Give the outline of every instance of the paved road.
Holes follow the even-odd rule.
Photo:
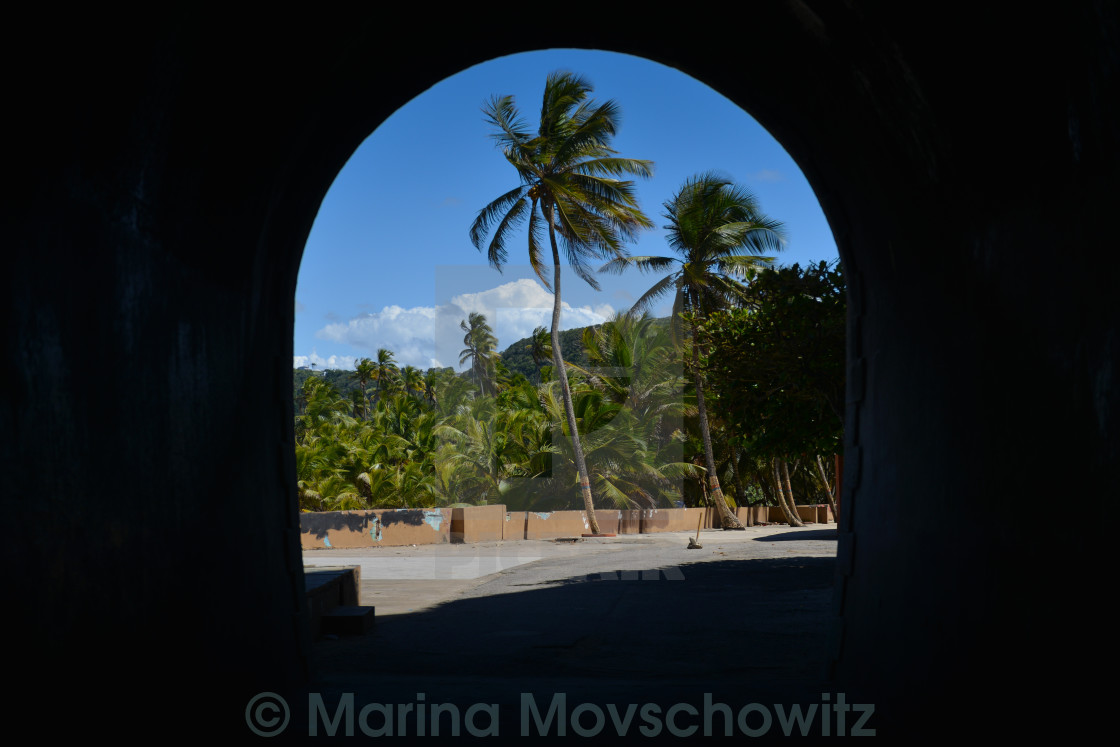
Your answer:
[[[361,603],[376,606],[378,619],[423,610],[457,598],[500,593],[499,589],[520,590],[532,585],[544,585],[578,577],[600,580],[595,574],[626,571],[617,580],[629,580],[631,573],[717,560],[775,558],[795,554],[810,557],[835,557],[835,528],[809,527],[802,529],[776,525],[752,528],[743,532],[701,531],[702,550],[686,550],[688,533],[625,535],[614,538],[582,539],[578,542],[540,541],[514,541],[468,544],[367,548],[342,550],[316,549],[303,551],[306,567],[357,566],[361,567]],[[646,581],[658,575],[667,580],[679,580],[676,573],[647,574]]]
[[[365,636],[318,641],[315,648],[316,688],[329,701],[351,692],[359,708],[364,703],[499,703],[505,731],[517,728],[526,697],[534,697],[543,711],[561,694],[571,703],[692,703],[699,709],[705,692],[737,709],[753,702],[816,702],[828,688],[824,677],[836,548],[835,528],[811,525],[803,529],[773,526],[738,532],[702,531],[703,550],[686,550],[688,533],[625,536],[568,543],[531,541],[342,551],[306,551],[305,564],[359,563],[363,568],[362,602],[378,606],[377,630]],[[390,579],[394,572],[411,577]]]

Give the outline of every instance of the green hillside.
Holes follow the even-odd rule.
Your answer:
[[[531,338],[527,337],[519,340],[508,347],[500,353],[502,361],[511,374],[520,373],[531,381],[536,381],[536,366],[531,355]],[[566,361],[584,367],[588,364],[587,354],[582,343],[582,334],[587,327],[582,327],[560,332],[561,346]]]
[[[305,380],[313,374],[319,376],[329,383],[344,397],[349,398],[351,391],[357,388],[357,380],[352,371],[332,369],[314,371],[305,368],[293,370],[294,397],[298,407],[299,396]],[[514,342],[500,353],[502,361],[511,375],[520,374],[530,381],[537,382],[536,366],[531,355],[531,338],[527,337]],[[582,342],[584,332],[588,326],[561,331],[561,347],[567,362],[583,367],[588,365],[587,353]],[[656,320],[659,323],[668,323],[668,318]],[[465,371],[457,376],[465,376]],[[598,324],[591,328],[598,328]]]

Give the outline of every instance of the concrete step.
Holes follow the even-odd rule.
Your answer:
[[[354,566],[322,567],[305,567],[305,585],[312,637],[318,638],[324,631],[321,624],[324,618],[340,607],[355,606],[359,604],[360,567]]]
[[[341,606],[335,608],[321,618],[321,631],[325,634],[350,635],[358,635],[365,634],[375,626],[375,606]]]

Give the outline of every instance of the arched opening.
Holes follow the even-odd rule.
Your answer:
[[[1078,616],[1094,593],[1096,554],[1079,521],[1047,526],[1047,544],[1038,543],[1038,519],[1073,488],[1091,516],[1103,512],[1116,461],[1116,256],[1110,244],[1117,146],[1116,12],[1099,4],[1042,16],[981,9],[962,19],[935,7],[921,18],[864,6],[793,2],[742,11],[714,47],[709,19],[681,19],[674,40],[640,38],[612,27],[541,27],[530,45],[521,19],[493,19],[463,44],[461,24],[431,25],[420,8],[398,28],[425,28],[425,45],[386,46],[383,18],[302,16],[241,25],[188,15],[138,36],[118,26],[27,26],[42,46],[76,62],[13,83],[27,116],[14,123],[25,155],[13,165],[14,200],[4,377],[14,405],[4,410],[11,520],[23,530],[6,547],[11,564],[36,570],[13,578],[12,595],[51,611],[28,629],[22,647],[73,673],[88,698],[71,704],[80,726],[113,724],[124,693],[140,727],[165,735],[167,697],[200,698],[178,673],[205,670],[216,679],[197,732],[244,733],[243,704],[256,692],[304,680],[308,656],[276,654],[299,649],[303,628],[290,424],[291,310],[300,253],[323,194],[359,141],[413,96],[462,68],[502,54],[555,45],[618,50],[674,66],[723,93],[762,122],[802,166],[834,230],[850,280],[849,403],[845,503],[854,510],[840,542],[836,676],[848,689],[881,706],[882,727],[953,731],[961,702],[1017,713],[1020,691],[1049,692],[1069,674],[1060,647],[1038,647],[1039,636],[1088,641],[1103,632],[1097,615]],[[924,523],[932,505],[978,507],[1000,521],[944,524]],[[26,667],[29,693],[54,692],[56,667]],[[79,370],[107,353],[126,364],[82,378]],[[129,481],[111,479],[122,447],[134,459]],[[1056,709],[1080,706],[1082,693],[1064,689]],[[190,625],[169,646],[166,635],[187,617]]]
[[[674,70],[637,58],[590,51],[553,51],[512,56],[476,66],[434,86],[390,117],[351,157],[324,200],[306,248],[296,298],[296,363],[351,370],[359,359],[394,352],[396,369],[457,364],[468,297],[499,296],[517,313],[509,322],[482,306],[495,325],[501,352],[551,317],[551,299],[525,264],[525,233],[511,239],[505,274],[495,272],[471,245],[466,232],[481,207],[517,177],[493,145],[479,107],[493,95],[513,94],[524,115],[534,117],[546,75],[560,68],[591,79],[597,101],[617,100],[624,123],[612,145],[623,156],[653,159],[656,178],[638,183],[639,202],[658,227],[627,248],[636,255],[672,255],[665,238],[663,204],[697,173],[716,171],[757,194],[761,212],[785,223],[786,248],[773,257],[781,265],[836,261],[835,245],[811,190],[794,163],[754,120],[718,94]],[[601,700],[604,692],[627,690],[637,704],[655,699],[668,708],[673,698],[660,686],[638,687],[633,678],[676,679],[668,686],[676,698],[729,687],[728,666],[739,692],[720,696],[737,711],[765,686],[781,688],[786,701],[819,699],[826,649],[835,524],[813,534],[827,538],[816,543],[779,542],[770,531],[760,537],[759,550],[703,532],[716,564],[706,568],[662,541],[659,552],[633,553],[650,567],[634,569],[632,560],[568,568],[545,580],[536,570],[522,578],[482,580],[544,551],[519,549],[510,542],[475,550],[476,559],[439,546],[409,552],[387,546],[396,526],[304,533],[305,561],[316,565],[361,564],[365,598],[388,617],[367,642],[320,643],[318,667],[334,688],[357,689],[371,675],[397,684],[378,688],[377,696],[407,703],[425,691],[426,703],[500,701],[504,710],[517,711],[507,682],[530,675],[542,704],[566,688],[586,700]],[[433,479],[457,465],[448,455],[420,447],[399,458],[397,472],[382,480],[387,449],[360,463],[362,484],[342,484],[335,472],[306,484],[325,500],[311,508],[441,507],[464,500],[469,476],[454,474],[455,486],[432,480],[430,496],[411,482],[412,495],[399,495],[388,481],[404,474],[399,464],[424,461]],[[605,290],[594,293],[565,267],[566,329],[607,321],[613,310],[626,311],[663,275],[598,276]],[[399,406],[374,382],[360,409],[339,398],[339,420],[360,428]],[[489,500],[518,515],[578,505],[552,505],[512,489]],[[415,403],[418,423],[431,413],[444,428],[469,429],[452,416],[455,408]],[[602,510],[674,506],[658,493],[646,503],[618,503],[600,492],[595,505]],[[822,502],[802,487],[817,467],[804,460],[794,477],[799,504]],[[349,432],[324,427],[324,437],[300,440],[297,456]],[[522,468],[512,455],[500,478],[508,488],[532,461],[525,454]],[[689,607],[691,615],[669,614],[653,627],[643,624],[661,607]],[[630,457],[650,469],[662,467],[665,450]],[[762,567],[737,582],[731,580],[741,556]],[[729,436],[711,415],[721,467]],[[672,295],[653,308],[655,318],[672,316]],[[499,417],[488,409],[473,422],[483,431]],[[808,678],[799,695],[786,679],[792,673]],[[363,540],[378,552],[338,549]],[[727,492],[739,493],[727,468],[721,478]],[[512,299],[513,285],[526,282],[533,288]],[[704,499],[689,483],[688,506]],[[422,612],[440,600],[452,611]],[[753,605],[752,596],[774,595],[767,605]],[[389,414],[384,428],[396,428],[403,419]],[[416,444],[420,433],[391,431]],[[624,434],[630,444],[646,437],[635,430]],[[688,683],[684,670],[704,674],[702,680]],[[766,675],[747,682],[743,667]],[[686,386],[678,354],[676,377]],[[559,622],[565,610],[585,611]],[[334,371],[323,379],[348,383]],[[301,331],[301,317],[318,321]],[[491,570],[471,576],[471,565]],[[703,461],[702,447],[688,458]],[[721,609],[704,609],[703,597]],[[538,479],[540,495],[551,489]],[[678,483],[675,499],[687,496]]]
[[[470,311],[484,313],[497,336],[498,353],[531,336],[535,326],[550,324],[552,298],[527,264],[524,232],[518,233],[500,274],[487,266],[486,255],[475,250],[466,235],[485,195],[504,192],[514,173],[496,149],[479,109],[495,89],[515,91],[522,110],[533,111],[546,74],[563,66],[585,74],[604,93],[598,98],[621,98],[623,126],[614,145],[622,151],[655,155],[653,178],[636,181],[638,200],[654,226],[626,244],[630,254],[658,256],[666,253],[664,204],[691,176],[711,170],[756,194],[761,211],[782,223],[785,250],[768,253],[776,266],[838,261],[829,227],[797,165],[753,119],[722,97],[677,71],[634,57],[574,50],[515,55],[471,68],[433,87],[396,113],[361,145],[339,174],[320,209],[305,250],[296,297],[295,366],[309,372],[326,368],[353,370],[357,360],[392,353],[391,368],[460,367],[461,325]],[[567,307],[561,329],[601,324],[614,313],[628,311],[662,275],[644,274],[636,267],[620,274],[593,273],[605,289],[597,291],[566,269],[563,298]],[[674,298],[671,292],[647,308],[656,317],[670,317]],[[532,378],[535,372],[521,366],[513,370]],[[593,272],[604,260],[588,264]]]

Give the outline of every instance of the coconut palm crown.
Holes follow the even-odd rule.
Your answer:
[[[666,241],[677,256],[639,256],[616,258],[606,263],[600,271],[619,274],[631,266],[652,274],[677,268],[656,283],[634,303],[631,314],[649,309],[655,301],[673,291],[672,328],[676,342],[681,340],[682,313],[704,316],[741,296],[738,280],[750,278],[757,269],[774,262],[769,253],[781,251],[786,243],[782,222],[766,217],[759,208],[757,198],[748,190],[713,172],[706,172],[689,178],[673,197],[665,203]]]
[[[518,113],[512,96],[493,97],[483,108],[486,120],[496,128],[493,139],[520,177],[520,185],[500,196],[478,212],[469,234],[477,250],[486,252],[490,264],[499,270],[508,260],[508,243],[528,217],[528,251],[530,264],[545,287],[555,290],[547,274],[546,251],[542,243],[545,231],[549,234],[555,269],[559,264],[558,240],[570,267],[596,290],[600,287],[587,263],[588,258],[613,258],[625,256],[624,243],[634,239],[639,230],[653,227],[652,221],[639,209],[632,181],[615,178],[627,174],[650,178],[654,169],[651,161],[618,157],[608,143],[616,133],[621,115],[617,103],[609,101],[599,104],[588,98],[592,88],[586,78],[562,70],[547,76],[538,130],[534,136]]]

